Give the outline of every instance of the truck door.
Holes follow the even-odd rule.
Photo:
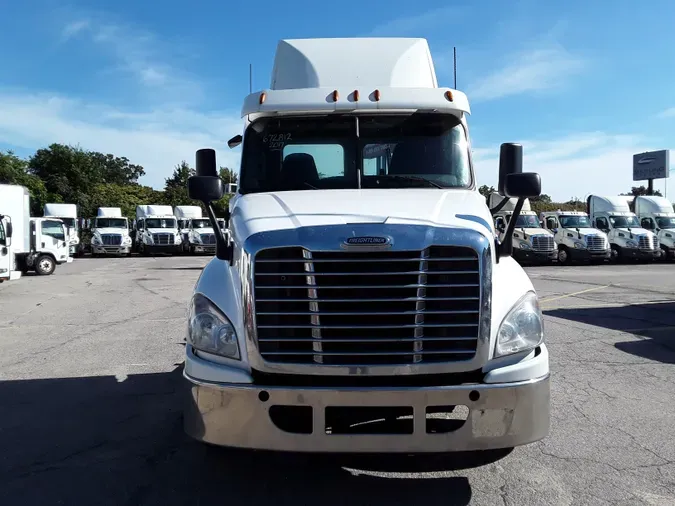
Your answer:
[[[40,228],[40,234],[36,246],[36,250],[44,252],[51,252],[59,264],[68,260],[69,250],[65,226],[62,222],[53,220],[42,220]]]
[[[9,248],[9,240],[6,233],[5,218],[3,217],[0,221],[0,282],[10,278],[11,259]]]

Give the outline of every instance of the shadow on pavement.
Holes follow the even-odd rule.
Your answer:
[[[579,322],[618,331],[630,333],[646,339],[633,340],[615,343],[616,348],[627,353],[663,363],[675,364],[675,301],[669,300],[661,302],[657,301],[647,304],[637,304],[613,307],[567,308],[548,310],[543,311],[545,315]]]
[[[445,505],[467,505],[473,493],[465,476],[450,476],[444,471],[472,467],[489,461],[467,460],[467,455],[411,457],[367,457],[307,455],[243,451],[212,447],[193,441],[184,435],[182,425],[182,395],[186,386],[180,366],[171,372],[139,375],[8,381],[0,381],[0,504],[40,505],[63,504],[109,505],[170,504],[286,504],[357,505],[438,503]],[[499,455],[490,454],[491,461],[504,456],[505,452]]]

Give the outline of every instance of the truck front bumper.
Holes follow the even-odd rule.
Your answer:
[[[623,248],[622,253],[625,258],[628,258],[642,260],[648,260],[657,259],[661,256],[661,252],[660,248],[653,250],[643,250],[635,248]]]
[[[596,261],[609,260],[611,257],[611,249],[604,250],[600,251],[595,251],[584,249],[569,248],[568,250],[571,260],[576,261]]]
[[[215,244],[211,245],[212,244],[201,244],[191,243],[190,246],[195,253],[202,253],[215,254],[216,247]]]
[[[131,245],[109,246],[95,245],[91,244],[91,252],[94,254],[124,255],[129,254],[131,250]]]
[[[224,384],[199,380],[189,375],[191,367],[186,363],[184,376],[191,383],[184,414],[185,433],[198,440],[220,446],[297,452],[358,453],[437,453],[508,448],[540,440],[548,435],[550,423],[550,394],[549,373],[531,380],[488,384],[482,383],[447,386],[404,388],[370,387],[366,388],[274,387],[237,383]],[[405,430],[394,433],[371,433],[366,429],[337,434],[330,429],[332,413],[358,408],[406,408],[411,412]],[[429,433],[427,411],[461,405],[468,413],[465,422],[450,432]],[[302,417],[302,433],[290,432],[288,426],[282,426],[275,414],[289,408],[301,408],[297,415]],[[546,371],[548,367],[548,355],[545,351]]]
[[[171,245],[145,245],[145,247],[150,254],[160,253],[171,254],[177,254],[183,251],[182,243],[178,243]]]
[[[514,247],[513,252],[514,257],[517,261],[522,262],[535,263],[540,264],[551,263],[557,259],[557,250],[545,252],[531,250],[527,250]]]

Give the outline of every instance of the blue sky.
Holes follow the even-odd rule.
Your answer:
[[[568,1],[562,4],[533,1],[413,2],[398,0],[359,2],[278,2],[167,1],[156,3],[124,0],[76,2],[32,0],[4,4],[0,23],[0,149],[12,149],[23,157],[52,142],[62,142],[125,156],[147,168],[143,183],[159,187],[181,159],[193,161],[195,148],[217,147],[222,165],[237,166],[238,153],[227,150],[226,141],[241,130],[240,105],[248,90],[248,64],[253,63],[254,89],[267,87],[277,40],[284,38],[370,36],[426,37],[430,44],[440,85],[452,86],[452,47],[458,50],[458,88],[467,93],[471,104],[470,128],[479,183],[495,184],[499,143],[523,142],[526,170],[540,172],[544,191],[557,199],[624,192],[633,185],[631,174],[632,154],[651,149],[675,149],[675,33],[672,29],[675,2],[653,0],[638,9],[634,1]],[[664,181],[656,181],[656,188],[664,190]],[[675,184],[668,197],[675,198]]]

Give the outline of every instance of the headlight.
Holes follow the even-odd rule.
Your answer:
[[[626,242],[626,247],[631,248],[636,248],[638,247],[638,243],[636,241],[630,240]]]
[[[506,316],[499,327],[494,356],[498,357],[532,349],[542,343],[544,338],[543,331],[543,320],[536,294],[532,292],[528,292],[516,303]]]
[[[575,248],[578,249],[585,249],[586,247],[586,245],[582,242],[575,242],[574,245]]]
[[[125,244],[131,244],[132,241],[130,236],[125,236],[122,241],[124,245]]]
[[[101,243],[101,239],[97,236],[93,236],[91,240],[91,243],[95,245],[100,245]]]
[[[143,237],[145,237],[147,244],[154,244],[154,240],[153,239],[152,234],[148,233]]]
[[[237,338],[235,330],[231,323],[209,299],[200,294],[195,294],[192,299],[190,308],[187,340],[195,349],[238,360],[240,356]]]
[[[530,249],[530,247],[531,247],[529,243],[521,241],[520,243],[519,241],[518,247],[521,249]]]
[[[195,242],[199,244],[202,242],[201,239],[200,235],[196,233],[193,233],[192,236],[193,242]]]

